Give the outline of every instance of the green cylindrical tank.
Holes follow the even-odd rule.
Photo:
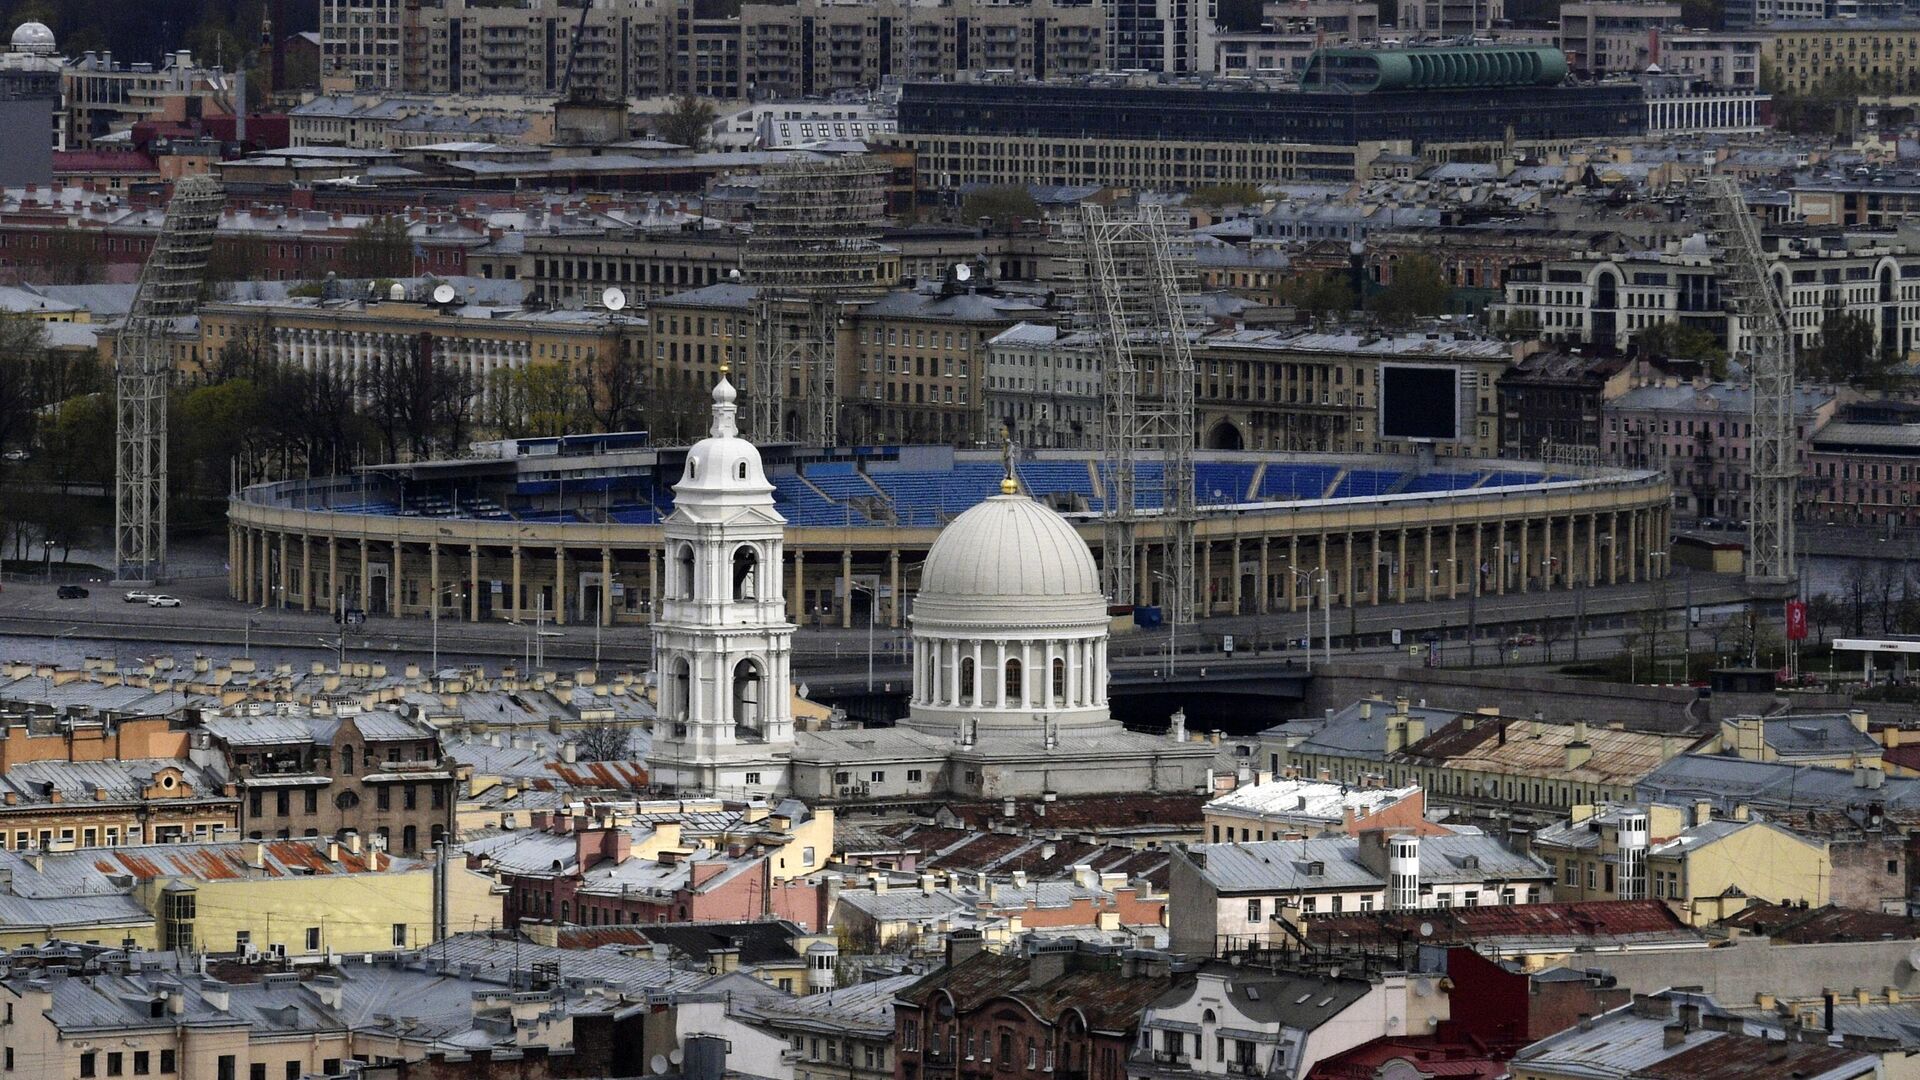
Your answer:
[[[1341,86],[1354,92],[1520,86],[1552,86],[1566,79],[1569,67],[1565,54],[1556,48],[1541,46],[1495,46],[1382,50],[1321,49],[1310,59],[1304,84],[1311,88]]]

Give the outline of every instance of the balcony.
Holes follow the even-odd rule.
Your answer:
[[[1152,1066],[1156,1071],[1186,1073],[1192,1071],[1192,1064],[1190,1056],[1180,1051],[1136,1049],[1129,1054],[1129,1063]]]

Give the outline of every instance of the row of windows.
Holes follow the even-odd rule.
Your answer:
[[[162,1049],[156,1052],[139,1050],[130,1053],[122,1051],[88,1051],[80,1054],[79,1077],[86,1078],[100,1076],[101,1060],[104,1056],[105,1076],[128,1075],[128,1067],[131,1063],[131,1075],[167,1075],[176,1073],[176,1050]],[[303,1064],[296,1061],[288,1061],[286,1075],[289,1080],[298,1080]],[[4,1052],[6,1071],[15,1070],[15,1049],[9,1045]],[[226,1055],[220,1059],[226,1080],[232,1080],[232,1055]],[[333,1061],[332,1066],[337,1068],[339,1062]]]

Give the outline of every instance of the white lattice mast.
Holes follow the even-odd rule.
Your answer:
[[[224,203],[224,190],[209,176],[189,176],[177,182],[159,234],[141,272],[133,304],[115,343],[116,415],[115,548],[116,580],[131,583],[162,581],[166,574],[168,392],[171,363],[168,335],[174,320],[196,311],[213,237]]]
[[[875,295],[882,289],[880,240],[887,166],[863,156],[787,164],[765,174],[745,255],[745,280],[757,288],[755,349],[745,390],[750,433],[762,442],[790,439],[828,447],[838,442],[839,399],[837,331],[841,305]],[[797,387],[801,400],[797,412],[791,399]]]
[[[1099,206],[1087,206],[1078,221],[1065,225],[1062,238],[1077,245],[1078,313],[1084,327],[1101,339],[1103,411],[1100,439],[1104,474],[1103,531],[1103,584],[1114,604],[1132,604],[1138,596],[1140,496],[1158,493],[1166,543],[1165,580],[1171,619],[1188,624],[1194,619],[1193,361],[1183,302],[1187,268],[1173,248],[1165,222],[1155,206],[1128,217],[1110,216]],[[1140,478],[1137,466],[1152,457],[1163,462],[1158,483]]]
[[[1793,507],[1800,471],[1794,410],[1795,340],[1786,309],[1767,269],[1757,224],[1735,181],[1731,177],[1717,176],[1697,181],[1696,192],[1719,242],[1726,270],[1725,291],[1746,338],[1752,402],[1751,480],[1747,583],[1756,596],[1789,594],[1797,580]]]

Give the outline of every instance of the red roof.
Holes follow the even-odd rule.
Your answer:
[[[155,162],[144,154],[134,150],[69,150],[53,152],[53,170],[54,174],[71,173],[153,173],[158,171]]]
[[[1383,1037],[1321,1060],[1307,1076],[1307,1080],[1373,1080],[1380,1075],[1400,1075],[1386,1071],[1385,1067],[1396,1061],[1405,1062],[1417,1070],[1415,1076],[1461,1078],[1468,1080],[1492,1080],[1507,1073],[1506,1067],[1486,1054],[1482,1048],[1455,1042],[1444,1042],[1435,1036]]]
[[[1309,937],[1322,945],[1363,945],[1371,942],[1394,943],[1415,935],[1425,944],[1445,944],[1493,938],[1527,937],[1581,940],[1647,936],[1698,937],[1662,902],[1653,900],[1501,905],[1336,916],[1312,919],[1308,924]],[[1431,928],[1431,934],[1421,935],[1422,926]]]

